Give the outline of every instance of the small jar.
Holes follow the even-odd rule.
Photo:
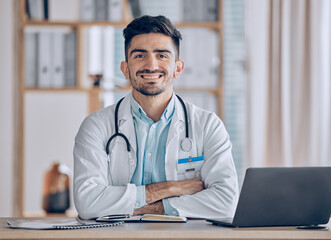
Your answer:
[[[48,213],[64,213],[70,206],[70,202],[69,179],[69,175],[64,172],[61,168],[60,164],[56,162],[52,165],[51,169],[46,172],[44,177],[43,194],[43,209]]]

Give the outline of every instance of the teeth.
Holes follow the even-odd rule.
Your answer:
[[[142,78],[147,79],[156,79],[160,78],[160,75],[156,76],[146,76],[142,75]]]

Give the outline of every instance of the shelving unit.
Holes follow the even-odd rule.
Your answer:
[[[129,0],[123,0],[122,22],[95,21],[91,22],[75,21],[41,21],[29,20],[25,10],[25,0],[19,0],[20,29],[19,40],[20,44],[19,48],[20,72],[20,83],[19,100],[20,115],[19,134],[18,138],[19,142],[19,161],[17,165],[19,167],[18,174],[19,172],[18,180],[17,198],[15,202],[15,208],[18,209],[21,216],[31,216],[32,214],[25,211],[24,207],[26,195],[24,184],[26,174],[24,170],[25,166],[26,158],[25,154],[26,150],[25,135],[27,130],[25,126],[26,120],[25,97],[29,94],[51,94],[74,93],[86,95],[88,100],[88,112],[93,112],[101,107],[100,94],[103,90],[98,87],[84,87],[82,81],[82,53],[83,31],[88,28],[95,26],[108,27],[106,26],[119,27],[125,27],[133,18],[130,12]],[[25,47],[24,45],[25,41],[24,37],[25,33],[25,29],[30,27],[41,27],[45,28],[67,27],[76,32],[76,47],[77,53],[76,58],[77,60],[76,73],[77,78],[75,87],[49,88],[25,87]],[[217,97],[218,109],[218,113],[221,117],[222,109],[222,26],[222,0],[218,0],[218,21],[214,22],[184,22],[175,24],[176,27],[181,28],[191,27],[204,28],[214,31],[218,33],[220,65],[219,63],[218,85],[217,88],[178,88],[174,91],[181,92],[204,92],[209,93]],[[127,87],[115,89],[119,91],[125,90],[126,91],[130,90],[130,86],[125,86]]]

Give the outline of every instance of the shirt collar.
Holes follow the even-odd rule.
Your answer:
[[[148,117],[142,108],[137,101],[136,101],[131,93],[130,95],[131,109],[133,115],[140,118],[141,119],[142,117],[150,119]],[[174,112],[175,108],[175,100],[174,95],[173,93],[171,99],[163,113],[160,120],[164,120],[162,119],[168,120],[171,118]]]

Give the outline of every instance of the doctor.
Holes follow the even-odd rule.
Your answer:
[[[173,91],[173,79],[178,79],[184,67],[184,61],[179,59],[179,46],[182,34],[163,16],[144,16],[132,21],[124,30],[126,61],[121,62],[121,70],[132,85],[132,91],[121,102],[92,113],[83,122],[75,139],[74,156],[74,201],[79,215],[83,218],[94,218],[105,215],[125,213],[134,215],[148,213],[157,214],[178,215],[190,217],[233,217],[238,195],[237,177],[231,153],[231,145],[228,134],[221,120],[213,113],[204,110],[188,102],[183,102]]]

